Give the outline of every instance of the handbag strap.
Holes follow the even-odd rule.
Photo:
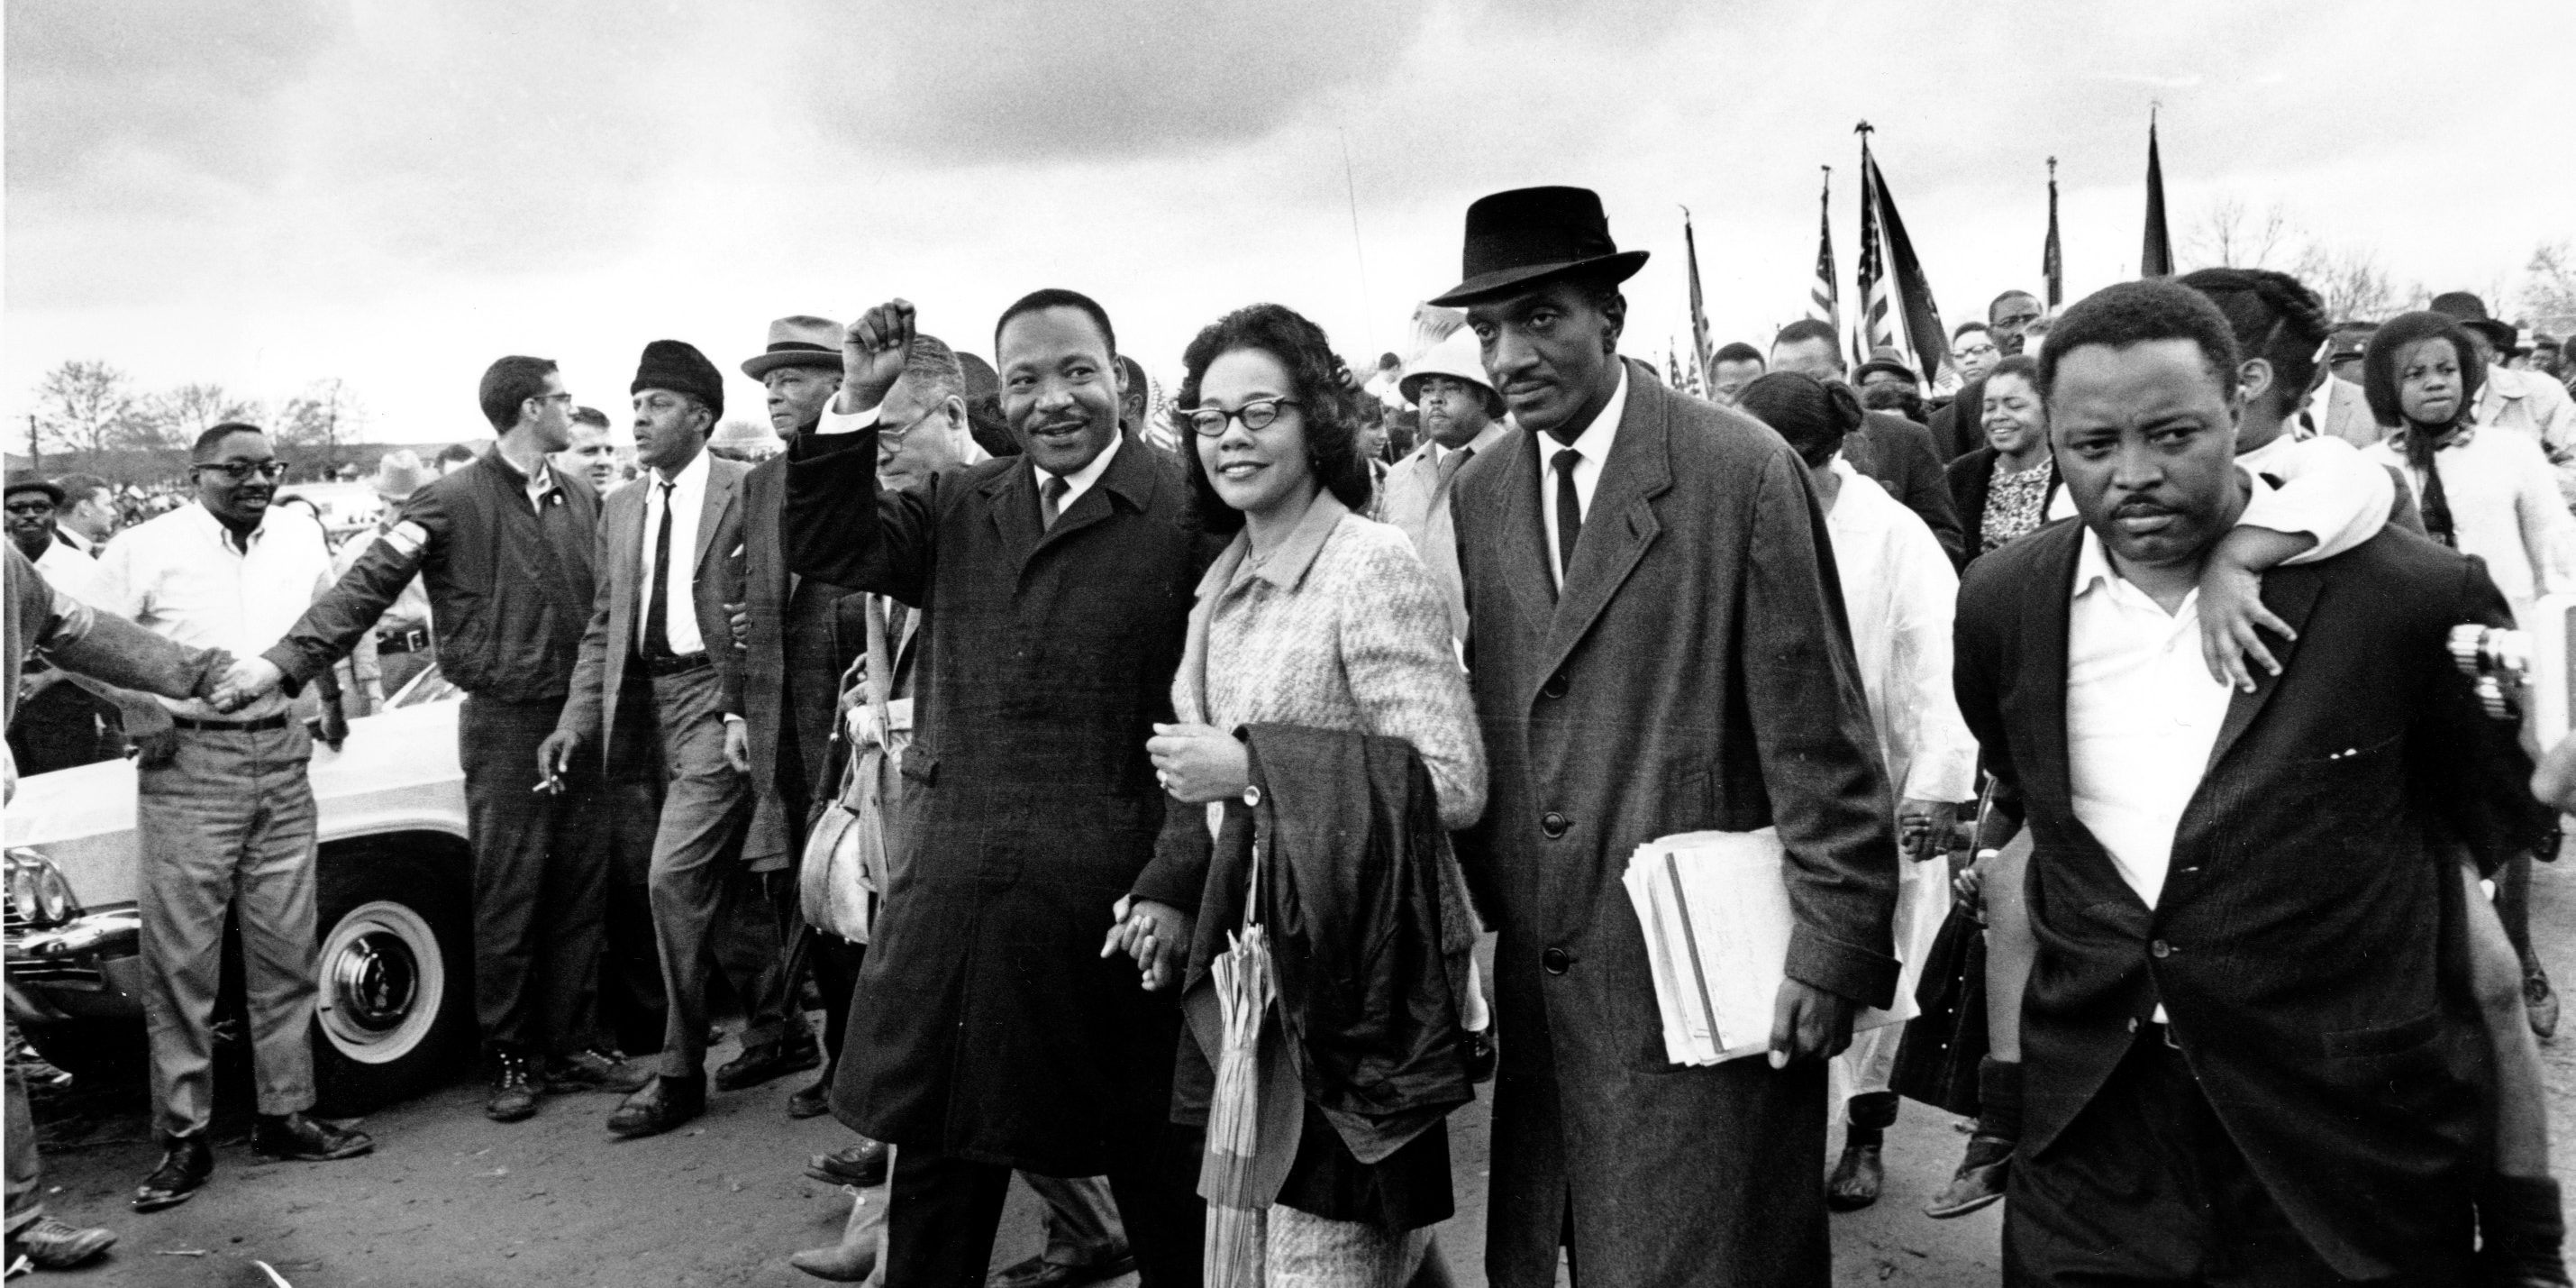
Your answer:
[[[879,729],[890,733],[892,728],[889,713],[890,691],[894,684],[887,618],[882,595],[869,594],[865,604],[866,638],[865,660],[867,696],[875,711]]]

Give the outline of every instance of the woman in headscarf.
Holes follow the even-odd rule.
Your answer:
[[[2392,434],[2369,450],[2385,463],[2400,466],[2415,495],[2428,536],[2482,559],[2519,620],[2526,620],[2540,595],[2576,589],[2576,525],[2554,483],[2553,470],[2537,443],[2518,433],[2473,425],[2472,411],[2486,374],[2475,345],[2459,323],[2441,314],[2414,311],[2391,320],[2374,333],[2363,359],[2363,389],[2377,421]]]

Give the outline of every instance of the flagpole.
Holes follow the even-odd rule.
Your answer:
[[[2048,222],[2043,257],[2043,273],[2045,284],[2046,307],[2053,312],[2063,303],[2063,268],[2058,206],[2057,159],[2053,155],[2047,158],[2048,182]]]
[[[1337,127],[1340,137],[1342,156],[1344,163],[1349,213],[1354,239],[1354,253],[1366,322],[1365,327],[1372,347],[1375,347],[1375,318],[1372,294],[1369,287],[1356,204],[1355,185],[1346,128]]]

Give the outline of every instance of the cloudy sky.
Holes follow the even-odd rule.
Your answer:
[[[1855,255],[1857,121],[1864,118],[1947,317],[1956,322],[2004,287],[2037,285],[2047,156],[2059,157],[2069,289],[2078,293],[2135,271],[2148,107],[2157,101],[2177,237],[2220,200],[2283,210],[2316,241],[2372,249],[2400,284],[2511,289],[2536,244],[2576,237],[2569,97],[2576,3],[2253,3],[2248,0],[1992,3],[1849,0],[994,0],[584,4],[450,0],[9,0],[6,15],[6,317],[0,403],[21,425],[39,374],[66,358],[107,358],[151,386],[201,380],[276,401],[323,377],[344,377],[371,411],[377,440],[438,441],[484,434],[472,395],[483,365],[510,351],[557,357],[582,400],[618,409],[644,341],[686,338],[730,371],[780,313],[851,315],[893,294],[916,301],[926,328],[989,355],[991,319],[1012,297],[1044,284],[1089,291],[1113,312],[1125,347],[1168,381],[1193,330],[1232,306],[1269,298],[1309,312],[1354,358],[1399,345],[1410,305],[1456,280],[1462,209],[1481,192],[1545,182],[1599,189],[1619,242],[1655,253],[1631,289],[1630,352],[1656,357],[1687,332],[1680,207],[1692,210],[1716,338],[1757,338],[1802,313],[1814,256],[1820,165],[1833,165],[1835,234],[1846,274]],[[754,412],[760,390],[736,375],[733,407]]]

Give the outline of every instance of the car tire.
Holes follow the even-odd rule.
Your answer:
[[[430,1090],[456,1075],[474,1034],[470,898],[461,847],[375,840],[327,848],[320,859],[316,943],[317,998],[313,1042],[318,1114],[327,1117],[350,1117]]]

